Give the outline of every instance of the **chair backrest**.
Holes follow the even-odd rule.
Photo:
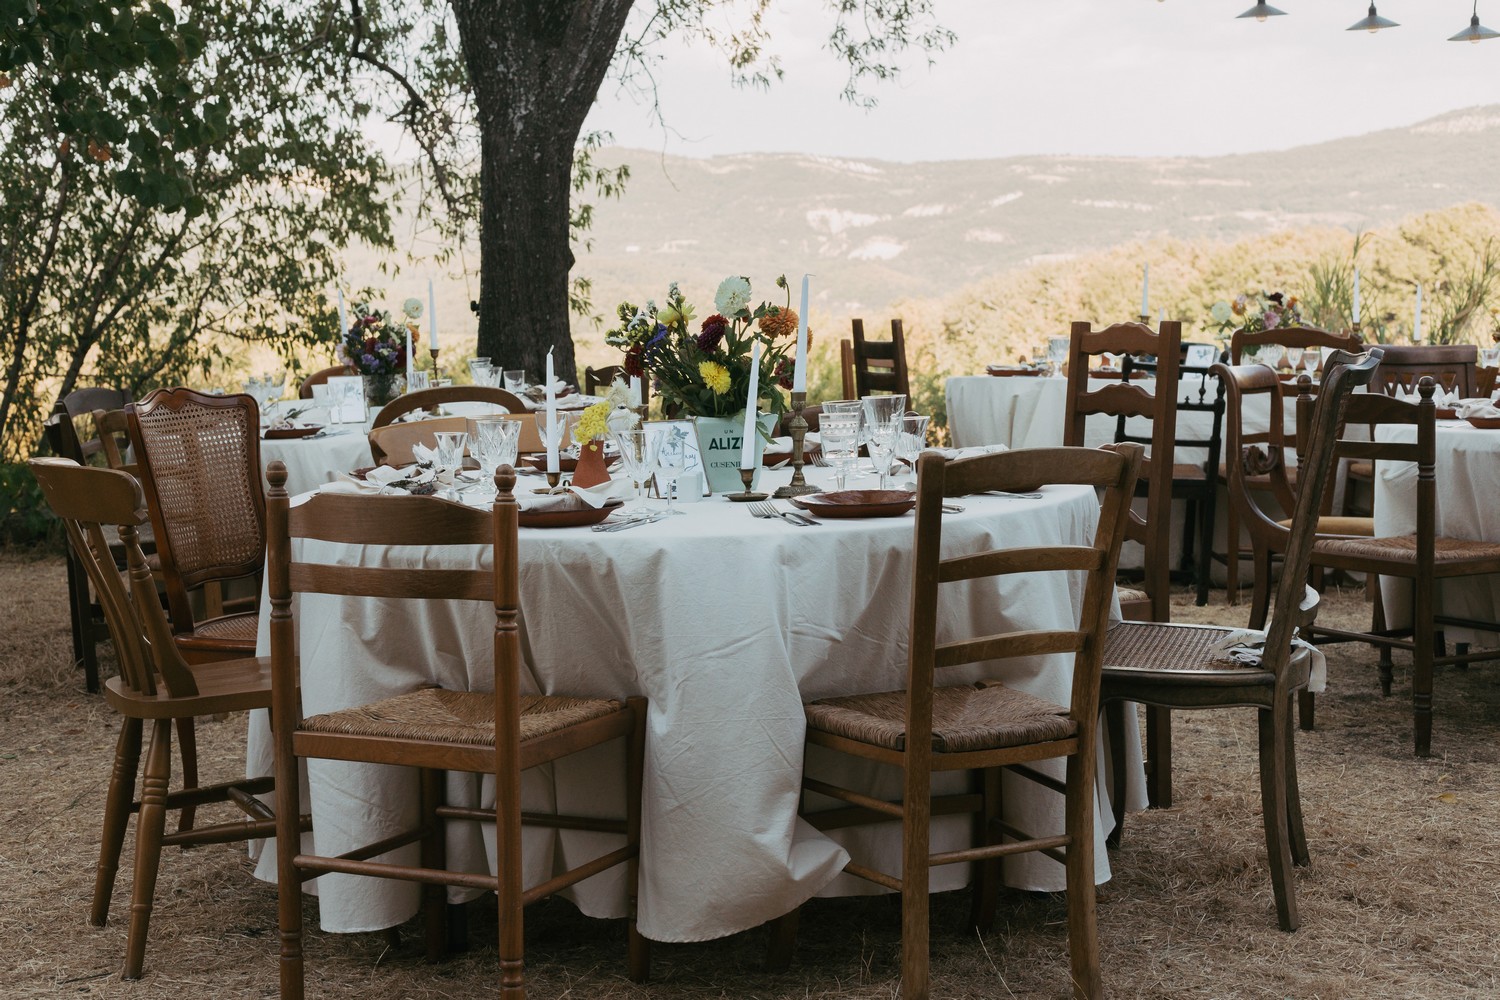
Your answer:
[[[462,432],[468,430],[468,419],[460,415],[397,423],[372,428],[368,434],[371,453],[377,465],[406,466],[415,461],[414,446],[419,443],[430,449],[435,448],[437,432]]]
[[[1474,395],[1478,397],[1489,397],[1493,394],[1500,369],[1485,367],[1478,367],[1475,371],[1475,380]]]
[[[51,508],[64,525],[74,551],[93,584],[116,650],[121,683],[130,689],[152,696],[162,691],[177,698],[198,693],[192,674],[178,653],[151,574],[139,545],[139,528],[148,521],[147,505],[139,480],[123,471],[84,466],[64,458],[36,458],[28,462]],[[122,579],[105,529],[115,528],[126,557],[126,578]]]
[[[120,409],[132,401],[130,391],[103,387],[86,387],[75,390],[56,402],[44,428],[48,443],[54,454],[84,464],[99,452],[101,446],[93,429],[85,427],[85,432],[80,432],[77,422],[80,417],[92,417],[93,411]]]
[[[1256,508],[1256,516],[1246,515],[1245,522],[1252,536],[1278,551],[1285,539],[1285,530],[1276,522],[1288,516],[1297,503],[1289,471],[1289,459],[1296,451],[1294,440],[1289,440],[1285,428],[1285,409],[1283,384],[1276,371],[1265,364],[1221,365],[1220,379],[1226,390],[1225,467],[1230,501],[1238,509],[1246,504]],[[1264,516],[1246,483],[1248,477],[1267,476],[1271,492],[1281,511],[1277,517]],[[1267,432],[1248,432],[1245,427],[1245,413],[1257,409],[1259,400],[1264,400],[1269,419]],[[1242,494],[1244,501],[1235,500]]]
[[[583,380],[583,391],[585,395],[596,395],[599,389],[606,390],[617,381],[629,384],[630,377],[622,364],[596,368],[585,366]],[[650,379],[642,377],[642,405],[649,405],[650,387]]]
[[[97,410],[92,414],[93,424],[101,452],[109,468],[124,471],[134,475],[138,474],[138,464],[127,461],[129,445],[128,418],[123,408],[112,410]]]
[[[485,403],[502,407],[508,412],[514,414],[527,414],[531,409],[516,395],[500,387],[469,385],[465,386],[448,386],[417,391],[404,394],[382,408],[377,414],[371,426],[377,428],[389,425],[403,415],[412,411],[433,408],[445,403],[474,402]]]
[[[1357,351],[1361,345],[1358,337],[1354,332],[1339,333],[1312,327],[1293,326],[1257,331],[1238,329],[1231,334],[1229,363],[1233,365],[1241,364],[1243,351],[1247,348],[1269,345],[1307,349],[1333,348],[1349,352]]]
[[[1382,348],[1384,355],[1373,383],[1377,391],[1394,396],[1397,384],[1409,395],[1423,376],[1430,376],[1447,391],[1457,391],[1463,397],[1475,396],[1478,349],[1475,345],[1390,345]]]
[[[258,575],[265,560],[265,499],[260,483],[259,411],[253,398],[243,394],[215,396],[184,388],[158,389],[126,408],[130,437],[151,519],[175,632],[191,632],[195,624],[187,592],[206,583]]]
[[[1064,445],[1085,446],[1087,418],[1097,413],[1121,418],[1135,416],[1151,420],[1150,461],[1146,474],[1146,516],[1131,515],[1126,537],[1145,546],[1145,589],[1151,601],[1153,621],[1170,621],[1169,557],[1170,553],[1172,468],[1176,433],[1178,372],[1181,361],[1181,323],[1166,320],[1158,332],[1140,323],[1116,324],[1095,332],[1087,322],[1072,323],[1068,368]],[[1089,372],[1091,358],[1101,354],[1126,355],[1151,355],[1158,358],[1156,381],[1151,392],[1141,383],[1128,380],[1114,381],[1098,389],[1090,389]]]
[[[308,399],[314,396],[313,390],[314,386],[327,383],[329,378],[337,376],[351,376],[357,374],[354,369],[346,365],[335,365],[318,371],[311,374],[304,379],[299,388],[299,398]]]
[[[866,340],[862,318],[852,320],[852,356],[855,393],[847,398],[859,398],[878,392],[901,394],[910,399],[910,390],[902,324],[900,319],[891,319],[892,339],[888,341]]]
[[[1142,450],[1138,444],[1122,444],[1099,449],[1073,448],[1028,449],[949,460],[937,451],[926,451],[919,460],[909,648],[907,738],[908,752],[930,747],[932,691],[936,669],[971,662],[1062,653],[1074,653],[1070,715],[1078,726],[1080,746],[1092,747],[1096,725],[1101,661],[1117,565]],[[1103,490],[1099,522],[1091,545],[1014,547],[943,558],[943,500],[991,490],[1025,492],[1049,484],[1083,484]],[[1077,627],[1055,630],[1021,630],[939,642],[939,592],[941,584],[1014,574],[1079,571],[1087,575]]]
[[[298,657],[291,597],[295,594],[316,593],[383,599],[443,599],[493,602],[495,610],[494,676],[497,748],[517,746],[520,690],[521,652],[518,619],[519,595],[517,546],[519,510],[514,497],[515,471],[504,465],[496,473],[497,496],[490,511],[428,496],[387,496],[320,493],[291,508],[285,488],[286,472],[283,463],[273,461],[267,471],[269,538],[268,577],[274,710],[294,724],[298,716],[293,694],[298,681]],[[477,557],[469,568],[429,568],[406,566],[346,566],[313,558],[308,542],[411,547],[482,545],[492,547],[492,568],[481,568]],[[293,541],[303,543],[296,558],[293,554]]]
[[[1217,483],[1222,450],[1223,419],[1225,410],[1225,387],[1211,365],[1189,365],[1187,359],[1192,347],[1208,347],[1216,357],[1219,353],[1215,345],[1183,342],[1180,346],[1175,430],[1174,435],[1174,455],[1181,449],[1200,449],[1205,451],[1203,466],[1208,484]],[[1122,364],[1121,380],[1131,381],[1139,372],[1157,379],[1158,361],[1157,357],[1127,354]],[[1206,437],[1186,434],[1181,416],[1185,412],[1201,412],[1210,414],[1209,432]],[[1118,416],[1115,436],[1116,441],[1133,441],[1144,444],[1151,443],[1151,437],[1129,433],[1127,417]]]
[[[858,399],[856,386],[853,341],[848,338],[843,338],[840,343],[840,365],[842,392],[842,399]]]

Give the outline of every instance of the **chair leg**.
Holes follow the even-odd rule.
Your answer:
[[[1147,706],[1147,735],[1146,740],[1148,760],[1147,777],[1148,804],[1154,808],[1169,808],[1172,804],[1171,714],[1169,709],[1153,706]]]
[[[189,789],[198,787],[199,779],[196,745],[195,721],[191,716],[177,719],[178,743],[183,772],[183,787]],[[178,832],[193,830],[196,808],[190,805],[182,808],[178,823]]]
[[[1313,731],[1315,724],[1315,696],[1311,691],[1303,690],[1298,692],[1298,713],[1300,728],[1305,731]]]
[[[425,831],[420,843],[420,867],[438,870],[444,869],[446,860],[444,823],[436,814],[437,809],[444,803],[445,771],[423,768],[419,773],[421,822]],[[426,956],[430,962],[442,961],[447,955],[447,892],[443,885],[436,883],[423,883],[422,891]]]
[[[1095,892],[1093,816],[1095,807],[1093,791],[1093,763],[1076,755],[1068,758],[1066,778],[1065,825],[1069,840],[1065,856],[1070,963],[1074,1000],[1094,1000],[1105,996],[1098,950]]]
[[[633,717],[632,731],[629,740],[626,766],[627,836],[637,849],[637,855],[628,862],[627,877],[629,892],[627,923],[627,974],[634,983],[649,982],[651,964],[650,941],[639,933],[637,922],[640,862],[639,853],[644,775],[644,760],[647,725],[647,702],[645,698],[635,697],[626,700]],[[788,943],[786,960],[789,965],[792,945]],[[794,912],[791,930],[794,939],[796,926]]]
[[[773,973],[784,973],[789,969],[795,948],[800,915],[800,907],[768,922],[769,936],[767,947],[767,971]]]
[[[1285,782],[1288,820],[1287,832],[1291,857],[1294,865],[1304,867],[1310,864],[1310,859],[1305,832],[1296,764],[1295,734],[1290,727],[1291,713],[1287,712],[1288,725],[1284,737]]]
[[[1288,932],[1296,930],[1299,922],[1294,892],[1289,831],[1286,744],[1283,736],[1290,730],[1289,704],[1282,704],[1274,709],[1258,709],[1260,772],[1265,836],[1278,920],[1281,929]]]
[[[153,721],[138,820],[134,881],[125,960],[122,972],[122,979],[138,979],[141,974],[165,827],[165,801],[170,781],[171,763],[172,722],[168,718]]]
[[[285,719],[283,730],[279,720],[273,724],[272,737],[276,742],[275,763],[275,838],[277,865],[280,1000],[304,1000],[302,877],[293,860],[301,849],[302,836],[299,816],[301,805],[299,760],[293,754],[289,729],[296,723],[295,717]]]
[[[498,952],[500,971],[500,996],[505,1000],[524,1000],[524,909],[522,901],[522,823],[520,805],[521,774],[518,761],[502,758],[497,768],[496,783],[496,832],[498,875],[496,898],[498,917]]]
[[[1126,758],[1127,750],[1124,733],[1127,705],[1130,711],[1134,712],[1134,703],[1113,700],[1105,704],[1104,708],[1106,729],[1108,733],[1111,759],[1111,803],[1114,825],[1106,840],[1106,848],[1118,848],[1122,840],[1127,801],[1126,788],[1127,775]]]
[[[1383,695],[1389,696],[1392,690],[1393,670],[1392,647],[1387,644],[1378,644],[1379,661],[1378,666],[1380,683]],[[1371,574],[1370,579],[1374,580],[1374,592],[1372,610],[1372,631],[1378,633],[1386,630],[1386,619],[1382,591],[1379,585],[1379,578]]]
[[[902,925],[902,1000],[928,1000],[930,993],[930,913],[929,909],[930,797],[930,774],[915,775],[911,770],[912,762],[908,760],[903,799],[903,849],[901,895]]]
[[[138,774],[143,724],[140,718],[123,718],[106,801],[99,859],[89,922],[95,926],[105,926],[124,839],[128,827]]]
[[[1001,859],[993,858],[976,862],[971,900],[970,926],[982,935],[988,933],[992,928],[998,901],[998,889],[1001,878]],[[987,846],[993,843],[994,824],[1001,817],[1001,771],[997,768],[988,768],[973,773],[973,780],[981,797],[982,805],[976,816],[974,846]]]
[[[1439,634],[1434,629],[1432,618],[1432,598],[1430,592],[1424,593],[1420,584],[1413,584],[1417,592],[1414,610],[1412,693],[1413,701],[1415,754],[1419,757],[1430,756],[1432,718],[1433,663],[1435,644],[1441,641]]]

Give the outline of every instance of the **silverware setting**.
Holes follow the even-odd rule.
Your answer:
[[[600,523],[592,526],[591,530],[597,532],[613,532],[625,530],[645,524],[653,523],[665,519],[668,515],[666,511],[655,512],[635,515],[628,515],[623,518]]]
[[[769,501],[757,501],[746,504],[748,510],[754,517],[767,519],[778,518],[799,526],[817,526],[819,522],[799,514],[781,510]]]

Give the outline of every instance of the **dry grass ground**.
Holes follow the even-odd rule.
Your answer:
[[[1130,817],[1112,881],[1099,890],[1099,923],[1104,965],[1114,997],[1349,997],[1492,998],[1500,994],[1500,743],[1500,698],[1491,668],[1439,671],[1434,758],[1412,758],[1407,675],[1398,661],[1396,697],[1381,698],[1370,651],[1352,649],[1330,655],[1330,693],[1319,701],[1317,731],[1299,734],[1300,770],[1313,863],[1296,878],[1303,928],[1291,936],[1276,930],[1261,833],[1252,712],[1240,711],[1178,715],[1175,806]],[[118,722],[70,667],[61,561],[0,555],[0,882],[1,996],[147,998],[275,996],[275,890],[252,879],[242,848],[232,845],[164,855],[144,980],[120,982],[130,858],[128,848],[109,927],[86,926],[101,805]],[[898,911],[888,899],[818,901],[805,908],[796,960],[785,975],[763,971],[764,931],[702,944],[656,946],[653,984],[639,987],[624,979],[622,926],[581,917],[567,903],[549,902],[531,911],[526,930],[534,996],[541,998],[872,998],[896,996]],[[1062,897],[1014,893],[1004,899],[998,929],[982,940],[962,930],[966,896],[938,896],[934,908],[933,989],[938,998],[1066,996],[1065,912]],[[415,933],[391,947],[385,935],[311,936],[308,993],[322,997],[421,998],[487,996],[495,978],[493,915],[472,906],[471,950],[440,966],[426,965]],[[206,778],[234,776],[243,764],[244,720],[203,724]],[[1180,618],[1243,625],[1244,611],[1223,606],[1221,592],[1206,610],[1179,603]],[[1358,593],[1329,594],[1324,615],[1358,620],[1367,610]]]

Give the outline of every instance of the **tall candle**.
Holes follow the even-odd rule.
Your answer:
[[[1414,325],[1412,339],[1414,343],[1421,343],[1422,339],[1422,286],[1419,282],[1416,287],[1416,294],[1414,316]]]
[[[1352,315],[1353,324],[1358,326],[1360,322],[1361,310],[1360,281],[1360,273],[1358,267],[1355,266],[1353,280]]]
[[[809,275],[805,274],[802,280],[796,347],[796,356],[793,391],[805,393],[808,350],[808,321]]]
[[[428,278],[429,306],[430,350],[436,351],[439,347],[435,305],[432,281]]]
[[[414,365],[413,350],[411,327],[409,323],[406,325],[405,342],[405,363],[406,371],[405,375],[408,391],[412,383],[412,374]]]
[[[556,426],[557,421],[556,392],[554,385],[554,372],[553,349],[549,348],[545,363],[545,417],[547,426],[545,436],[547,464],[547,472],[556,473],[560,471],[559,462],[559,436]]]
[[[753,344],[749,386],[745,413],[740,464],[742,470],[753,469],[755,460],[754,437],[757,432],[756,420],[758,413],[758,395],[760,371],[760,340],[756,339]]]
[[[1140,314],[1143,317],[1149,316],[1149,262],[1143,266],[1143,273],[1142,296]]]

